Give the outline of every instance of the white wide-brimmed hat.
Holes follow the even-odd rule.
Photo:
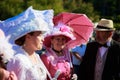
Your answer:
[[[0,26],[3,30],[5,32],[6,36],[11,35],[10,41],[11,39],[12,41],[13,42],[23,36],[27,34],[28,33],[35,31],[40,31],[44,32],[49,31],[49,29],[53,27],[53,19],[52,21],[53,17],[53,11],[52,9],[48,10],[41,10],[43,11],[33,9],[32,6],[30,7],[26,10],[20,14],[14,17],[8,19],[4,21],[0,22]]]
[[[98,23],[96,27],[95,29],[94,27],[94,30],[99,31],[111,31],[115,30],[113,23],[113,21],[109,19],[101,19]]]
[[[66,43],[70,41],[71,40],[75,40],[76,39],[72,32],[72,31],[69,26],[65,25],[61,23],[59,23],[56,27],[55,25],[53,29],[51,29],[51,30],[46,36],[44,39],[44,42],[43,42],[46,47],[51,47],[51,39],[53,36],[57,36],[61,35],[65,36],[67,40]]]

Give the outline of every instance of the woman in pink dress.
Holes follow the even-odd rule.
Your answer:
[[[58,24],[58,25],[54,27],[52,31],[46,36],[44,40],[44,44],[46,48],[46,53],[41,55],[41,59],[42,59],[52,78],[56,78],[58,80],[70,80],[71,78],[71,71],[72,67],[70,54],[69,50],[66,45],[70,40],[74,40],[75,38],[70,30],[71,29],[67,26],[62,24]]]

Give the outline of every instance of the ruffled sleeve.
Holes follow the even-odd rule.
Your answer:
[[[30,71],[26,71],[28,70],[27,64],[29,66],[30,65],[28,60],[27,62],[27,58],[26,60],[25,56],[22,55],[18,55],[16,56],[10,61],[9,62],[7,65],[7,70],[10,71],[14,71],[17,76],[19,80],[28,80],[26,76],[30,74],[26,74]],[[23,58],[20,58],[21,57]],[[24,75],[25,74],[27,75]]]
[[[33,67],[29,60],[25,55],[17,54],[19,55],[17,55],[10,61],[9,62],[7,65],[7,70],[10,71],[14,71],[18,78],[18,80],[38,80],[39,79],[40,80],[40,76],[37,71],[34,65]]]

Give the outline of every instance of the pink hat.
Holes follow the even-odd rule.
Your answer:
[[[0,29],[0,38],[5,38],[5,35],[2,29]]]
[[[67,42],[69,42],[71,40],[75,40],[76,39],[73,34],[72,31],[69,26],[67,26],[63,24],[58,24],[57,26],[53,26],[55,27],[48,33],[44,39],[44,42],[43,42],[46,47],[50,47],[51,45],[51,41],[50,41],[53,36],[57,36],[62,35],[66,37],[67,38]]]

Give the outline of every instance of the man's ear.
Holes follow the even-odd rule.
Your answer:
[[[110,36],[113,36],[114,31],[111,31],[110,34]]]

